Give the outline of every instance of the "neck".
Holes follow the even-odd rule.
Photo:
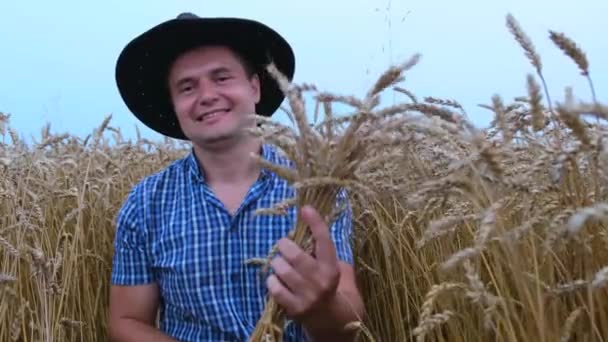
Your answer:
[[[194,145],[194,152],[199,160],[200,166],[204,172],[207,184],[216,184],[237,183],[249,180],[256,177],[260,171],[260,167],[250,155],[253,153],[257,154],[261,153],[261,148],[262,144],[261,140],[252,138],[253,139],[243,139],[238,142],[221,146],[202,146]]]

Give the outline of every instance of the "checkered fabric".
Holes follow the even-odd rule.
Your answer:
[[[294,189],[272,172],[265,170],[249,191],[237,213],[232,217],[208,186],[193,152],[162,170],[145,178],[132,189],[118,215],[111,283],[115,285],[138,285],[157,282],[161,292],[160,330],[181,341],[247,341],[263,311],[267,293],[265,283],[260,271],[260,265],[245,263],[248,259],[266,257],[273,244],[289,233],[296,221],[296,211],[292,208],[285,216],[265,215],[253,215],[256,209],[269,207],[294,195]],[[332,226],[331,231],[339,259],[352,264],[353,260],[351,247],[349,243],[352,222],[351,211],[348,205]],[[292,165],[274,145],[263,145],[262,157],[273,163],[287,166]],[[285,341],[303,341],[307,338],[301,326],[292,322],[285,331]],[[346,200],[343,192],[340,199]]]

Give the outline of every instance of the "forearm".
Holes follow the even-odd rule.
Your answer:
[[[110,342],[133,342],[137,341],[158,342],[178,342],[178,341],[166,335],[154,326],[145,323],[134,319],[125,318],[119,319],[112,323],[112,326],[110,330]]]
[[[307,333],[314,342],[336,341],[354,341],[356,330],[346,329],[346,325],[349,323],[362,320],[364,313],[363,303],[358,295],[353,293],[339,292],[330,302],[325,310],[311,316],[303,322],[303,326]]]

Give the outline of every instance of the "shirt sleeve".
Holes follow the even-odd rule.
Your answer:
[[[341,191],[338,196],[337,205],[341,209],[340,213],[331,226],[331,235],[336,248],[336,251],[338,259],[352,265],[354,261],[352,243],[352,231],[353,227],[352,210],[345,191]]]
[[[140,192],[140,188],[136,187],[129,195],[120,210],[117,217],[115,233],[113,262],[111,278],[112,285],[137,285],[150,283],[154,280],[149,257],[147,245],[146,227],[142,218],[141,211],[142,206],[139,201]]]

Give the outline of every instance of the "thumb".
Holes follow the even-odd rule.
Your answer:
[[[317,259],[323,260],[329,262],[335,261],[336,257],[335,247],[331,238],[328,225],[318,212],[312,207],[307,205],[302,208],[301,213],[302,219],[309,227],[315,242],[315,254]]]

